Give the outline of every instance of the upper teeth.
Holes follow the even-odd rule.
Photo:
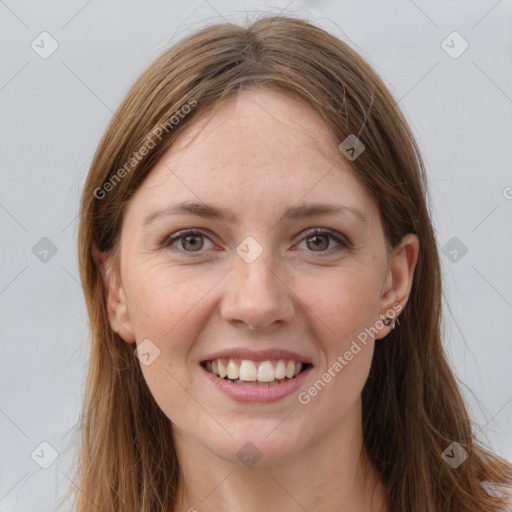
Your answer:
[[[278,360],[274,367],[273,362],[269,360],[258,362],[246,359],[242,360],[230,358],[231,359],[223,359],[219,358],[208,362],[205,368],[221,378],[227,377],[232,380],[240,380],[252,382],[256,381],[263,382],[270,382],[281,379],[288,378],[292,378],[300,373],[302,369],[303,363],[301,362]]]

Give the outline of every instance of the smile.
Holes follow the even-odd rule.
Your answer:
[[[254,361],[249,359],[221,358],[201,362],[201,365],[205,370],[222,379],[239,385],[263,387],[269,387],[276,386],[293,379],[306,370],[311,365],[298,361],[281,359],[277,360]]]

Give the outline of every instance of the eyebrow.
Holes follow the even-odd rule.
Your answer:
[[[148,215],[143,222],[144,227],[159,218],[172,215],[193,215],[205,218],[215,219],[233,223],[236,219],[236,215],[229,209],[218,207],[204,203],[187,201],[167,206]],[[354,216],[361,224],[368,224],[368,220],[362,212],[355,208],[343,205],[315,203],[289,207],[284,213],[281,218],[286,220],[291,219],[298,219],[325,215],[330,214],[348,214]]]

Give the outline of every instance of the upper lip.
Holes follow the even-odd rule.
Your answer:
[[[211,354],[203,359],[202,362],[223,358],[243,359],[255,361],[277,360],[281,359],[286,360],[292,360],[298,362],[311,363],[310,358],[292,351],[278,349],[252,350],[241,347],[236,347],[234,348],[224,349]]]

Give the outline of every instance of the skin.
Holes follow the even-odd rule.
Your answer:
[[[122,228],[119,261],[107,279],[110,325],[128,344],[150,339],[161,353],[149,366],[141,364],[142,373],[157,403],[172,423],[181,474],[181,486],[174,512],[192,510],[203,512],[224,510],[228,502],[230,511],[322,511],[341,510],[353,512],[387,511],[382,480],[362,452],[361,393],[369,372],[375,341],[371,336],[358,354],[306,405],[299,403],[296,393],[270,404],[243,404],[224,395],[205,378],[199,363],[215,351],[240,346],[256,349],[279,348],[292,350],[310,358],[314,368],[300,391],[307,390],[350,346],[360,332],[376,323],[394,305],[404,308],[411,290],[419,245],[417,237],[409,233],[391,255],[387,253],[379,213],[372,199],[359,183],[321,119],[299,100],[272,92],[249,90],[221,108],[205,127],[198,121],[186,129],[155,167],[128,204]],[[233,222],[188,215],[162,216],[145,226],[144,219],[156,210],[186,199],[232,209],[236,217]],[[367,219],[367,224],[348,214],[332,214],[293,220],[281,219],[285,208],[310,202],[339,204],[359,209]],[[252,236],[264,250],[256,260],[248,264],[235,250],[246,236]],[[194,239],[196,251],[182,239],[162,249],[161,240],[187,228],[202,230],[206,236]],[[353,247],[348,249],[327,236],[321,236],[318,250],[307,233],[310,228],[330,229],[351,240]],[[243,466],[236,454],[248,441],[261,451],[261,460],[252,467]],[[109,264],[109,255],[95,253],[96,262],[105,270]],[[381,344],[391,328],[382,325],[375,337]]]

